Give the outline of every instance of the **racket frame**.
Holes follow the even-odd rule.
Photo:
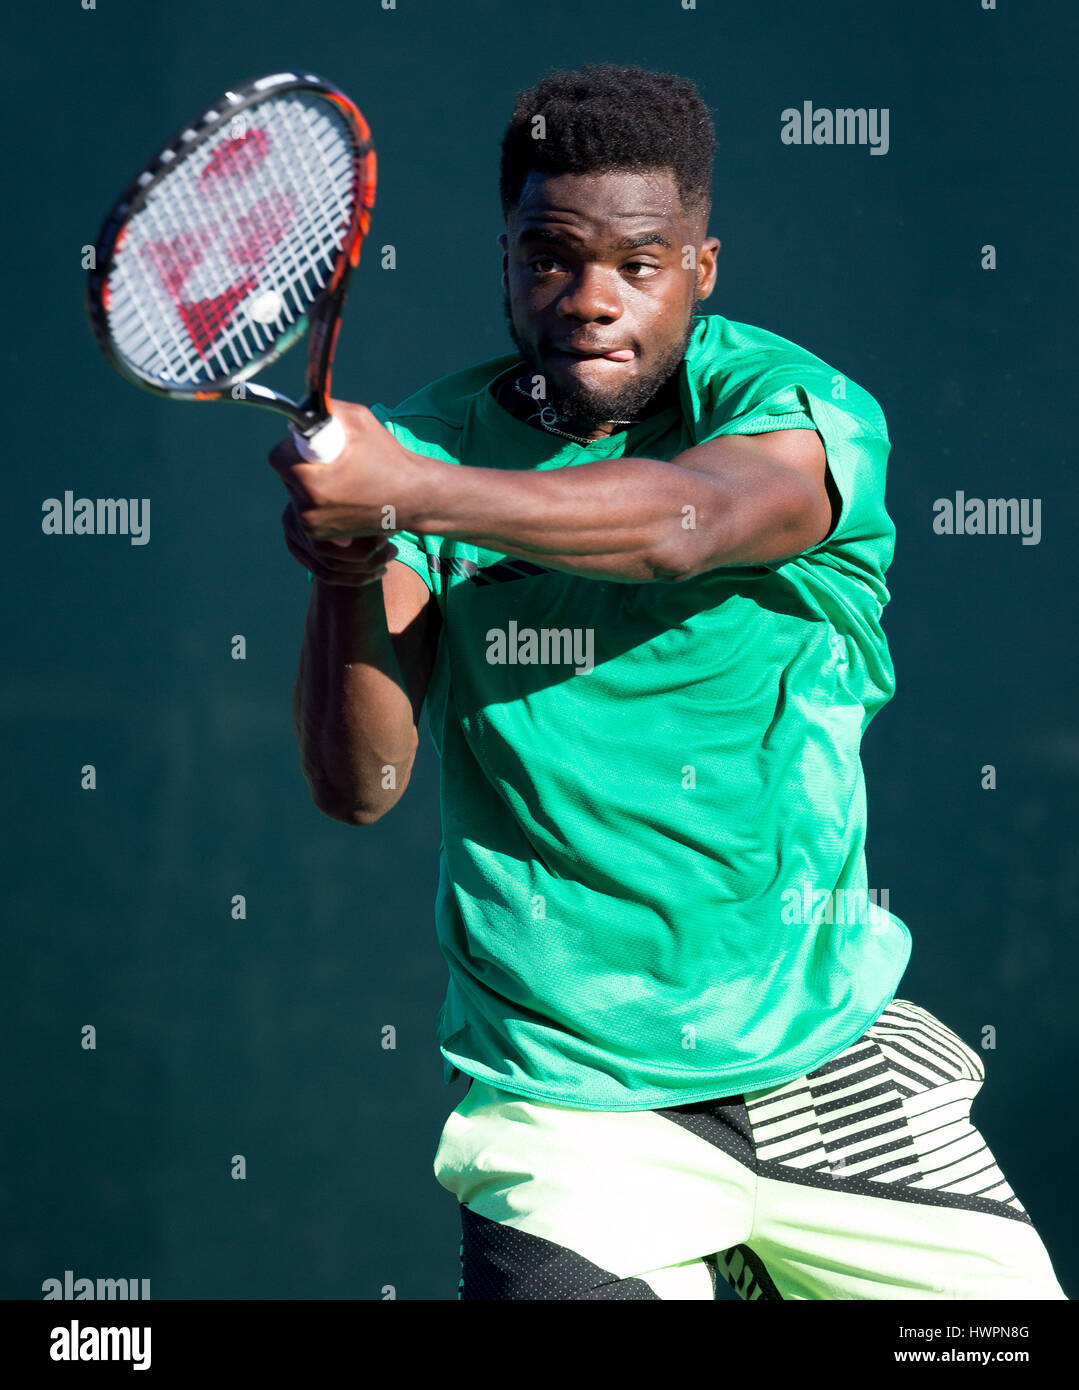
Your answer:
[[[222,94],[202,115],[185,125],[133,179],[102,223],[86,288],[87,311],[94,337],[109,363],[131,382],[158,395],[177,400],[232,400],[273,410],[287,417],[304,438],[314,435],[327,423],[332,362],[350,275],[358,263],[373,206],[377,179],[376,157],[368,124],[356,105],[344,93],[315,74],[287,72],[257,78]],[[245,112],[290,92],[312,92],[338,105],[354,137],[354,200],[351,217],[329,284],[313,303],[260,355],[208,389],[205,384],[168,384],[128,363],[114,345],[108,324],[107,285],[127,225],[146,203],[149,195],[178,163]],[[298,401],[250,379],[279,359],[309,330],[311,335],[306,368],[304,399]]]

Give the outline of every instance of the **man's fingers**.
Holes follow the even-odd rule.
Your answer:
[[[297,558],[304,558],[342,574],[357,573],[376,565],[386,564],[396,557],[397,549],[389,538],[379,535],[343,538],[314,539],[304,526],[292,501],[283,510],[281,520],[290,549]],[[338,544],[342,539],[346,546]]]
[[[281,440],[272,450],[268,460],[271,466],[284,477],[291,467],[303,460],[296,447],[293,440],[290,436]]]

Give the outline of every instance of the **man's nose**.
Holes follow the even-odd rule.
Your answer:
[[[558,301],[557,310],[560,316],[585,321],[614,321],[622,315],[622,304],[617,275],[593,264],[583,268]]]

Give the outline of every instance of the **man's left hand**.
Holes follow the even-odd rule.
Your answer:
[[[364,405],[335,400],[330,402],[331,411],[345,429],[347,442],[341,454],[330,464],[303,461],[291,436],[275,446],[268,461],[282,479],[293,500],[298,519],[314,539],[384,534],[409,527],[406,514],[425,466],[438,466],[433,462],[404,448]]]

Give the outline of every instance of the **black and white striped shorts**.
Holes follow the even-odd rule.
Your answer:
[[[983,1059],[931,1013],[896,998],[859,1040],[826,1065],[782,1086],[731,1097],[638,1112],[584,1111],[530,1101],[476,1079],[445,1123],[434,1163],[436,1179],[459,1198],[462,1223],[461,1299],[714,1299],[721,1278],[746,1300],[827,1299],[1066,1299],[1040,1238],[969,1114],[985,1076]]]

